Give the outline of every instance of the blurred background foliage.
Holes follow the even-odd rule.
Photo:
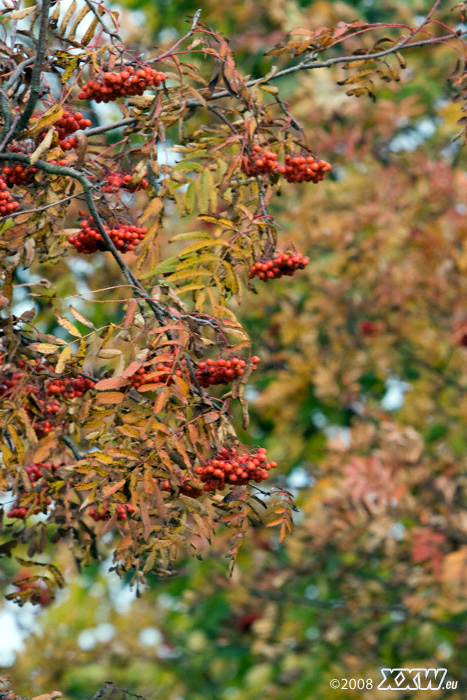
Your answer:
[[[276,82],[284,99],[291,103],[314,152],[333,163],[333,179],[319,185],[285,185],[272,206],[285,249],[293,246],[312,260],[302,275],[262,285],[257,296],[247,292],[236,312],[252,337],[254,352],[262,357],[261,370],[249,388],[252,423],[243,441],[260,443],[279,464],[279,482],[293,491],[298,507],[294,534],[279,545],[276,533],[258,526],[247,534],[232,579],[227,576],[226,535],[222,535],[202,561],[182,560],[173,579],[152,580],[150,589],[136,599],[126,585],[107,573],[108,562],[77,574],[66,550],[61,555],[70,586],[54,604],[45,603],[13,666],[1,670],[24,696],[57,689],[75,700],[90,698],[107,680],[153,700],[308,700],[379,697],[380,667],[446,667],[461,689],[444,696],[461,699],[467,678],[467,512],[465,508],[466,441],[467,251],[465,156],[460,141],[453,142],[461,112],[447,80],[456,62],[452,49],[407,52],[408,65],[399,84],[377,84],[376,100],[348,98],[336,82],[347,76],[342,69],[302,72]],[[232,0],[229,4],[203,0],[202,20],[226,33],[241,70],[256,77],[288,59],[263,56],[295,26],[315,28],[360,18],[373,22],[420,23],[432,4],[425,1]],[[200,4],[185,0],[129,0],[122,8],[123,25],[132,39],[169,47],[183,32]],[[93,288],[112,286],[111,272],[103,263],[97,272],[81,260],[72,271],[60,260],[52,273],[63,296],[84,293],[92,274]],[[372,678],[372,690],[330,690],[331,678]],[[85,315],[100,327],[113,312],[107,303],[87,302]],[[449,3],[442,3],[437,19],[455,27],[456,16]],[[167,221],[166,240],[193,221]],[[53,308],[43,306],[43,329],[54,327]],[[413,691],[396,697],[425,697]]]

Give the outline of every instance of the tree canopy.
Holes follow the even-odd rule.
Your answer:
[[[465,672],[467,543],[465,402],[467,337],[465,196],[466,4],[305,2],[206,4],[129,2],[119,9],[90,1],[44,0],[40,5],[3,0],[0,102],[0,364],[0,579],[7,602],[40,607],[40,633],[31,635],[0,690],[4,699],[58,691],[71,698],[123,697],[249,700],[261,694],[273,700],[343,697],[379,698],[382,668],[447,668],[449,684],[437,697],[461,698]],[[361,679],[365,684],[333,690],[330,680]],[[125,604],[120,592],[132,590],[139,597]]]

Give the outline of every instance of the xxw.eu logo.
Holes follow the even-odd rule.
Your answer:
[[[451,688],[455,689],[457,686],[457,681],[448,681],[445,686],[444,681],[447,671],[445,668],[435,669],[417,668],[413,669],[399,668],[392,669],[388,668],[382,668],[383,679],[378,686],[378,689],[385,690],[436,690],[445,688]]]

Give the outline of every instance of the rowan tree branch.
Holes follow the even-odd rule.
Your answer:
[[[31,79],[29,99],[23,112],[15,127],[9,141],[21,132],[27,126],[36,106],[37,101],[39,97],[42,71],[47,48],[47,39],[48,33],[50,0],[43,0],[42,5],[39,34],[35,59]]]
[[[266,84],[303,70],[313,70],[321,68],[328,68],[335,65],[350,63],[356,61],[375,60],[392,54],[419,47],[438,44],[457,38],[461,39],[467,35],[467,31],[458,34],[452,33],[438,37],[407,43],[410,37],[404,37],[403,41],[387,49],[377,52],[362,55],[340,56],[330,58],[324,61],[317,61],[313,58],[304,60],[296,65],[278,71],[266,79],[264,77],[247,81],[245,87],[254,87],[261,84]],[[84,132],[88,137],[105,133],[114,129],[135,125],[138,120],[130,116],[114,122],[89,129]],[[222,90],[209,96],[209,100],[217,100],[230,96],[229,90]],[[186,108],[203,107],[207,105],[193,98],[186,101]],[[208,92],[208,88],[200,88],[199,93]],[[148,63],[159,61],[161,57],[151,59]]]
[[[133,274],[128,266],[122,259],[118,250],[106,230],[96,207],[92,194],[95,185],[81,173],[73,168],[66,166],[53,165],[40,159],[34,163],[34,167],[52,174],[70,177],[79,182],[83,189],[83,195],[95,225],[121,270],[127,282],[137,296],[146,302],[153,312],[160,325],[166,325],[167,319],[170,315],[163,305],[153,299],[149,298],[144,288]],[[14,153],[0,153],[0,162],[6,160],[30,165],[30,155]]]

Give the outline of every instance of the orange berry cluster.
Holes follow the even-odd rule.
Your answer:
[[[51,499],[47,496],[45,491],[34,494],[34,502],[26,506],[17,505],[8,511],[7,517],[12,518],[24,519],[28,513],[32,515],[41,512],[45,512],[47,507],[51,503]],[[42,470],[46,469],[50,470],[52,468],[49,463],[40,462],[29,465],[26,469],[31,486],[33,486],[43,475]]]
[[[277,173],[284,176],[287,181],[297,183],[310,181],[317,183],[325,178],[326,173],[332,169],[331,165],[322,159],[318,160],[310,155],[306,156],[297,154],[293,155],[285,155],[285,165],[279,165],[277,154],[269,150],[265,150],[258,145],[252,147],[252,155],[243,157],[241,163],[241,170],[248,176],[253,176],[261,174],[267,175]]]
[[[258,483],[268,478],[270,469],[278,465],[274,462],[268,462],[266,456],[266,450],[260,447],[255,454],[240,453],[234,448],[229,449],[223,448],[215,458],[209,460],[201,466],[197,467],[195,471],[199,476],[204,485],[205,491],[223,490],[226,485],[243,485],[253,481]]]
[[[181,377],[183,372],[179,369],[173,370],[174,361],[170,361],[158,363],[155,370],[151,369],[148,370],[143,368],[138,369],[136,373],[131,378],[132,387],[133,386],[137,388],[144,384],[153,383],[167,383],[169,386],[172,382],[172,374]]]
[[[21,164],[16,164],[12,163],[3,168],[3,174],[9,186],[29,184],[34,180],[34,175],[37,171],[37,168]],[[8,151],[12,153],[18,153],[28,155],[32,153],[35,147],[34,142],[29,138],[25,143],[13,143],[8,145]]]
[[[206,362],[200,362],[197,367],[196,376],[200,385],[205,388],[209,387],[210,385],[227,384],[237,377],[243,375],[246,364],[244,360],[234,356],[232,359],[226,360],[221,358],[217,360],[208,359]],[[255,355],[252,359],[252,369],[256,370],[260,358]]]
[[[278,171],[277,153],[276,155],[273,151],[263,150],[258,144],[252,147],[252,157],[244,156],[241,163],[241,170],[248,176],[252,176],[260,174],[270,174]]]
[[[106,504],[101,506],[95,507],[90,508],[89,513],[90,517],[97,522],[107,520],[109,520],[112,514],[108,508]],[[127,513],[132,514],[134,511],[134,507],[130,504],[117,504],[116,507],[117,520],[122,521],[127,519]]]
[[[64,151],[67,151],[78,146],[78,141],[76,136],[70,136],[77,131],[91,126],[92,122],[88,119],[84,118],[82,112],[77,112],[73,113],[66,109],[60,119],[54,127],[58,134],[58,138],[59,144]],[[45,134],[41,136],[44,138]]]
[[[131,192],[134,192],[139,189],[147,190],[149,184],[146,178],[142,178],[136,185],[131,186],[132,177],[131,175],[117,172],[111,172],[108,176],[103,188],[106,193],[115,193],[121,189],[125,189]]]
[[[94,382],[91,379],[80,376],[74,379],[67,378],[61,379],[54,379],[50,382],[48,384],[46,388],[46,396],[59,395],[63,395],[64,398],[71,399],[83,396],[84,392],[90,389],[94,386]]]
[[[207,388],[212,385],[223,384],[227,384],[237,377],[243,375],[246,365],[246,361],[237,357],[233,357],[227,360],[221,358],[217,360],[209,359],[204,362],[198,363],[195,373],[197,380],[202,387]],[[158,363],[155,369],[151,369],[139,368],[131,378],[132,386],[137,387],[150,383],[162,383],[171,384],[173,374],[182,377],[182,370],[178,367],[174,372],[174,360]],[[252,359],[252,369],[255,370],[260,361],[260,357],[254,356]],[[180,364],[186,368],[186,361],[182,360]]]
[[[92,388],[94,383],[91,379],[79,376],[75,378],[55,379],[48,381],[42,379],[20,386],[25,374],[16,369],[4,373],[0,380],[0,397],[13,394],[16,389],[20,390],[25,398],[24,409],[33,423],[33,427],[39,438],[43,437],[53,430],[66,427],[68,422],[62,418],[66,412],[63,405],[56,397],[60,395],[64,399],[71,399],[83,397],[84,392]],[[38,359],[33,368],[34,373],[40,374],[45,371],[54,372],[54,366]],[[24,370],[28,366],[20,359],[17,363],[18,368]]]
[[[76,236],[69,236],[68,240],[80,254],[90,254],[100,250],[106,250],[106,244],[100,233],[93,225],[92,215],[89,219],[85,219],[80,222],[81,230]],[[119,251],[124,252],[133,250],[142,238],[143,239],[147,232],[147,228],[129,224],[122,224],[111,229],[106,224],[104,227],[115,246]],[[79,215],[84,215],[81,211]]]
[[[17,210],[19,206],[18,202],[14,201],[8,189],[5,179],[0,175],[0,215],[7,215],[12,213]]]
[[[327,162],[321,159],[317,161],[313,156],[293,155],[285,155],[285,165],[278,168],[278,172],[283,175],[289,183],[314,182],[315,184],[323,180],[327,172],[331,170],[332,166]]]
[[[280,253],[276,258],[264,262],[258,261],[252,266],[249,272],[249,278],[257,276],[264,281],[270,279],[279,278],[283,276],[292,276],[297,269],[303,269],[309,264],[309,258],[301,255],[300,253],[290,253]]]
[[[82,90],[78,95],[78,100],[93,100],[106,103],[117,99],[121,97],[134,96],[141,96],[149,87],[153,86],[158,87],[167,77],[164,73],[156,71],[149,66],[136,70],[131,66],[126,66],[120,73],[112,72],[105,72],[100,80],[91,80],[86,83]]]

